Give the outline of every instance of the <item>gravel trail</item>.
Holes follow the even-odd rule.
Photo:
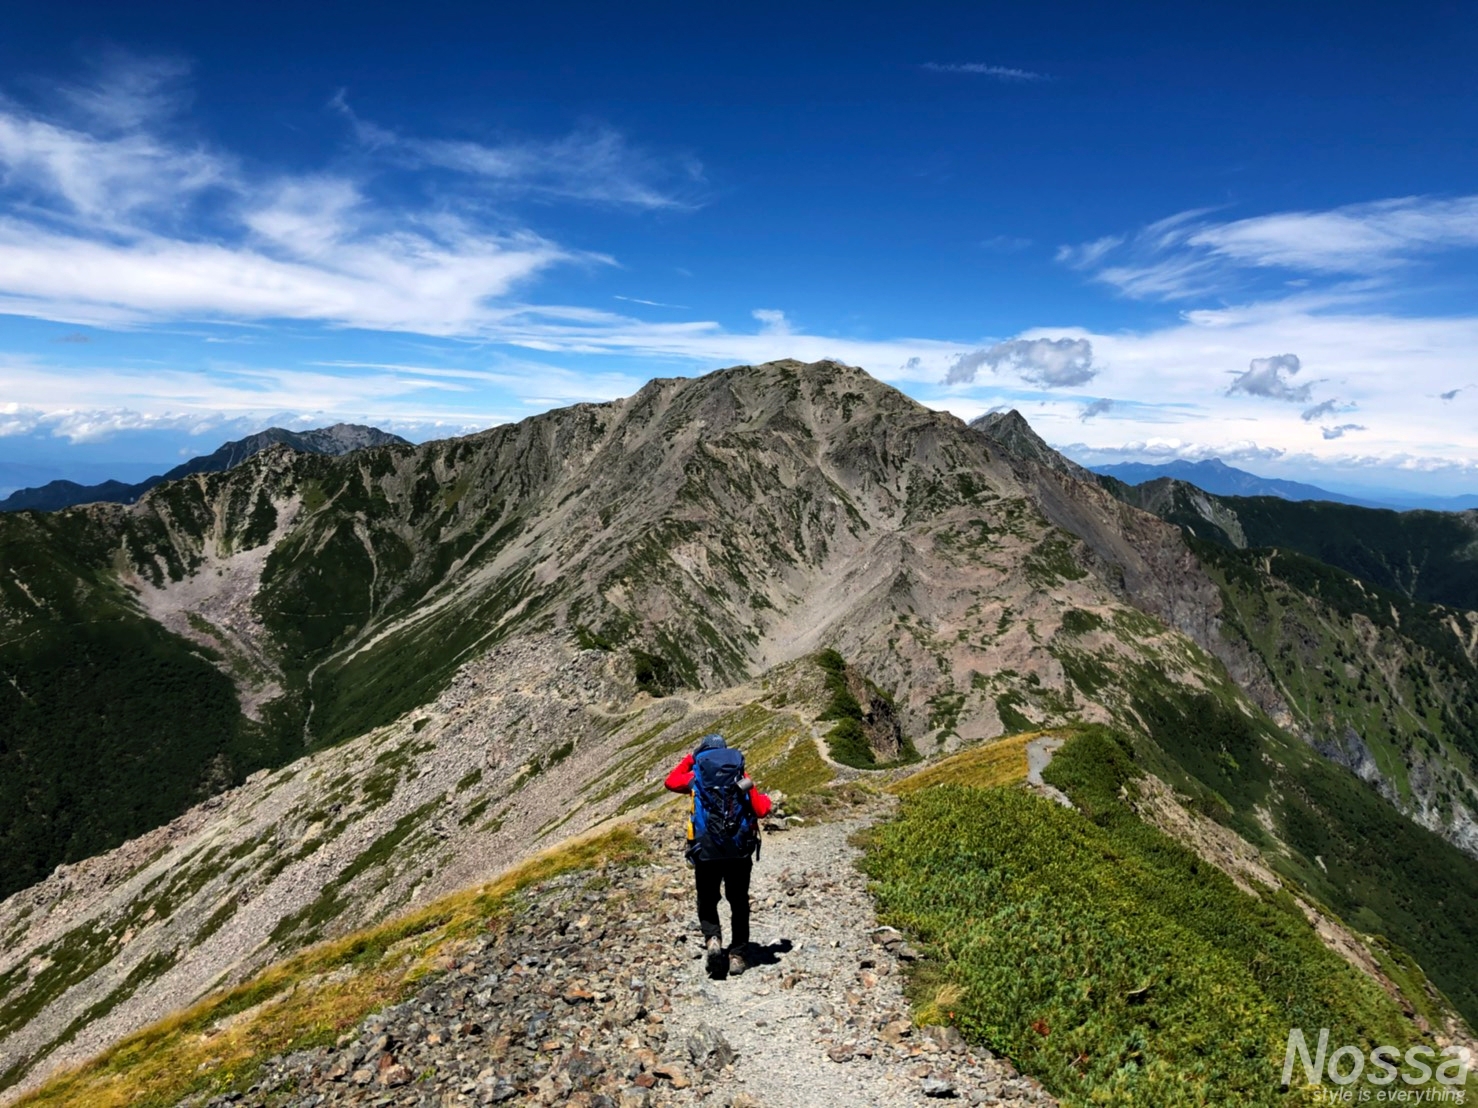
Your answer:
[[[1028,765],[1027,784],[1041,794],[1066,807],[1074,807],[1070,799],[1056,787],[1046,783],[1042,776],[1053,756],[1064,745],[1065,739],[1052,736],[1044,736],[1028,743],[1026,749]]]
[[[673,993],[669,1025],[696,1033],[706,1026],[720,1033],[736,1052],[731,1078],[706,1103],[743,1108],[744,1104],[803,1107],[924,1105],[951,1099],[968,1103],[1057,1103],[1031,1079],[1018,1077],[1009,1063],[968,1049],[953,1028],[913,1028],[900,967],[916,955],[895,930],[880,929],[850,837],[883,813],[876,809],[856,817],[767,835],[752,880],[752,936],[761,953],[761,963],[739,977],[717,982],[708,980],[695,948]],[[720,905],[721,918],[727,926],[727,905]]]
[[[874,800],[845,819],[812,825],[781,819],[766,839],[752,882],[754,966],[721,982],[706,978],[690,870],[682,861],[679,825],[643,827],[654,849],[650,860],[636,867],[608,866],[551,879],[520,894],[517,909],[448,957],[447,971],[428,980],[415,996],[367,1017],[334,1044],[272,1058],[247,1092],[189,1096],[179,1107],[327,1108],[337,1106],[440,1108],[517,1104],[589,1108],[891,1108],[943,1101],[964,1104],[1056,1104],[1034,1080],[1017,1075],[1010,1063],[970,1049],[952,1027],[915,1028],[900,969],[918,956],[895,930],[879,928],[851,835],[887,813],[889,802]]]

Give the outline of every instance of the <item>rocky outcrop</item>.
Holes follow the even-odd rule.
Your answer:
[[[1096,479],[1092,473],[1052,448],[1031,427],[1027,420],[1015,409],[987,413],[969,422],[969,426],[997,442],[1014,457],[1027,459],[1047,468],[1084,482],[1095,483]]]

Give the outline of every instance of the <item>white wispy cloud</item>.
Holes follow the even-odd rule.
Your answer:
[[[609,265],[608,257],[564,247],[503,217],[486,218],[486,199],[464,206],[371,200],[365,170],[286,174],[249,171],[234,156],[187,137],[177,117],[186,100],[180,63],[118,56],[89,82],[60,90],[47,110],[0,98],[0,313],[117,327],[185,320],[307,320],[335,326],[442,335],[479,335],[494,329],[510,293],[558,265]],[[383,134],[388,154],[437,171],[453,170],[506,190],[558,200],[652,209],[690,204],[657,178],[672,167],[636,149],[610,128],[593,127],[552,141],[512,141],[500,147]],[[682,160],[675,175],[690,182],[701,178],[701,168]]]
[[[136,129],[145,123],[176,115],[189,106],[192,96],[188,81],[192,68],[186,59],[167,55],[145,56],[112,49],[93,59],[85,77],[57,89],[58,95],[80,115],[103,127],[125,131]]]
[[[756,309],[751,312],[752,317],[760,322],[762,333],[769,335],[789,335],[794,332],[790,322],[783,311],[775,309]]]
[[[460,368],[357,361],[334,361],[318,363],[326,368],[382,371],[435,381],[445,380],[469,391],[481,386],[492,386],[505,391],[522,405],[539,409],[572,403],[609,401],[633,394],[646,382],[646,378],[614,371],[579,371],[547,363],[498,358],[492,368]]]
[[[644,209],[694,208],[701,203],[704,177],[702,162],[690,155],[659,155],[633,146],[622,133],[608,126],[590,124],[555,139],[533,140],[522,138],[493,143],[472,140],[408,136],[360,117],[350,105],[346,91],[340,90],[329,103],[348,119],[361,143],[370,150],[395,157],[410,167],[434,167],[475,178],[481,187],[505,192]]]
[[[645,306],[679,310],[688,310],[688,306],[650,300],[646,299],[615,294],[613,299]]]
[[[1329,280],[1375,283],[1438,253],[1478,247],[1478,196],[1455,197],[1404,197],[1344,206],[1329,210],[1274,213],[1235,220],[1216,220],[1204,209],[1181,213],[1152,224],[1131,235],[1110,235],[1084,244],[1059,247],[1057,260],[1078,269],[1134,298],[1182,299],[1238,287],[1239,281],[1273,270]]]
[[[352,367],[264,367],[217,363],[207,373],[161,369],[125,369],[106,365],[78,368],[54,367],[23,358],[0,358],[0,377],[5,383],[5,402],[0,403],[0,437],[41,434],[79,443],[97,441],[123,432],[167,430],[199,435],[242,426],[257,430],[272,423],[302,428],[340,421],[373,423],[387,430],[445,428],[445,434],[462,433],[523,417],[528,412],[519,404],[491,405],[485,374],[462,380],[421,367],[362,364]],[[85,402],[79,403],[78,380],[85,380]],[[559,379],[546,369],[545,380]]]
[[[1054,79],[1049,75],[1014,67],[976,62],[952,63],[931,62],[922,63],[922,68],[931,72],[983,76],[1010,83],[1025,83],[1049,81]]]

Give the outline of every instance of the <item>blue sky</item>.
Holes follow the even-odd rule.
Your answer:
[[[746,5],[721,13],[690,5],[42,4],[11,0],[0,40],[0,488],[48,476],[139,476],[268,424],[368,421],[418,439],[458,433],[578,400],[625,396],[646,380],[778,357],[839,357],[961,417],[1014,405],[1051,441],[1085,462],[1210,457],[1295,479],[1452,492],[1478,489],[1478,25],[1460,4],[1285,4]]]

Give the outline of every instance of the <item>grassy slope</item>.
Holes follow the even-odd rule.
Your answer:
[[[1122,742],[1096,728],[1068,743],[1049,769],[1049,778],[1085,809],[1082,815],[1015,789],[945,786],[918,789],[906,798],[899,820],[879,830],[866,859],[885,918],[917,934],[935,957],[913,985],[927,1013],[956,1023],[968,1036],[1010,1056],[1069,1102],[1146,1105],[1301,1103],[1277,1090],[1288,1027],[1332,1027],[1339,1042],[1406,1043],[1414,1030],[1385,993],[1323,946],[1288,897],[1253,898],[1188,850],[1138,820],[1119,798],[1119,787],[1137,772]]]
[[[1361,931],[1380,933],[1411,953],[1469,1022],[1478,1022],[1478,863],[1443,839],[1404,818],[1371,787],[1262,719],[1249,716],[1222,689],[1194,695],[1163,688],[1145,688],[1134,707],[1153,742],[1139,741],[1137,754],[1150,768],[1193,797],[1201,810],[1263,848],[1276,868]]]
[[[1026,779],[1028,769],[1026,749],[1029,742],[1046,732],[1031,731],[969,749],[931,764],[890,786],[889,791],[899,795],[907,795],[927,787],[945,783],[983,787],[1012,784]]]
[[[1191,797],[1200,809],[1263,848],[1280,871],[1363,932],[1381,934],[1416,959],[1471,1024],[1478,1015],[1478,861],[1400,815],[1376,790],[1252,712],[1221,675],[1200,694],[1166,681],[1151,667],[1116,678],[1129,696],[1114,712],[1126,727],[1151,739],[1138,746],[1140,760]],[[1398,791],[1406,787],[1405,760],[1416,746],[1436,764],[1438,805],[1467,788],[1450,767],[1472,762],[1478,743],[1478,676],[1461,643],[1472,631],[1471,618],[1363,584],[1346,573],[1294,553],[1231,550],[1196,542],[1196,552],[1223,587],[1226,632],[1243,637],[1263,657],[1315,739],[1336,744],[1354,728]],[[1058,654],[1075,683],[1087,694],[1103,696],[1114,675],[1088,655],[1065,646]]]

